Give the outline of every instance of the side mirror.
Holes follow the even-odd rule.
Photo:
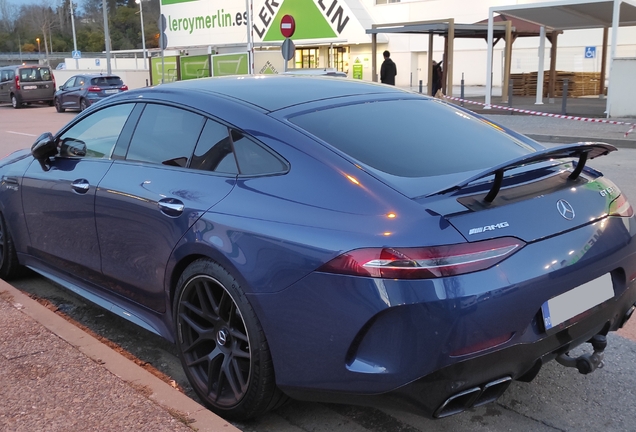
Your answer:
[[[64,84],[63,86],[62,84],[60,87],[59,85],[59,90],[64,90],[65,88]]]
[[[36,141],[33,145],[31,149],[32,156],[39,162],[42,167],[43,171],[47,171],[51,168],[46,164],[49,162],[49,158],[55,156],[57,153],[57,146],[55,143],[53,135],[48,132],[41,135]]]
[[[71,138],[67,138],[62,141],[60,148],[60,157],[82,157],[86,155],[87,149],[86,145],[83,141]]]

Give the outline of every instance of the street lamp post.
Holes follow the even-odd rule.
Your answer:
[[[141,25],[142,45],[144,62],[144,69],[147,69],[147,65],[146,61],[147,55],[145,39],[144,27],[143,12],[142,4],[142,0],[135,0],[137,4],[139,4],[140,15]]]
[[[40,38],[38,37],[37,36],[36,40],[38,47],[38,62],[39,60],[41,56],[41,55]]]
[[[70,6],[70,10],[72,26],[73,40],[74,47],[74,51],[77,52],[77,44],[75,27],[74,20],[74,16],[73,5],[72,0],[69,0]],[[79,69],[79,61],[76,57],[75,61],[76,69]]]

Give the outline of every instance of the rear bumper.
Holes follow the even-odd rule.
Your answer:
[[[493,268],[456,277],[431,280],[387,280],[314,273],[279,293],[248,295],[266,333],[274,362],[277,384],[290,396],[300,399],[388,406],[395,402],[402,409],[407,405],[422,414],[431,415],[446,398],[461,391],[508,376],[516,380],[533,368],[538,361],[548,361],[599,333],[618,329],[627,311],[636,301],[636,225],[633,218],[607,218],[601,221],[555,237],[531,244]],[[614,292],[613,298],[562,324],[548,333],[543,329],[541,307],[546,301],[607,273],[611,273]]]
[[[390,408],[413,412],[426,417],[444,416],[462,411],[471,407],[496,400],[507,387],[507,379],[529,381],[538,373],[542,365],[562,354],[586,342],[599,333],[604,334],[611,330],[617,330],[623,321],[624,314],[615,311],[627,311],[636,301],[636,289],[631,289],[618,299],[599,308],[596,313],[550,336],[528,344],[521,343],[461,361],[445,367],[391,391],[379,394],[354,394],[342,392],[324,392],[299,388],[282,387],[286,394],[296,399]],[[440,408],[449,398],[464,393],[470,393],[462,403],[467,402],[469,406],[448,407],[440,413]]]

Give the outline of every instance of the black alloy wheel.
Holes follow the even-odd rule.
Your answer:
[[[177,345],[182,364],[193,388],[209,408],[225,417],[238,420],[244,420],[263,413],[282,404],[288,399],[275,386],[273,366],[263,331],[254,312],[236,280],[223,268],[210,260],[200,259],[189,265],[180,278],[174,307]]]
[[[54,104],[57,112],[60,113],[66,112],[65,111],[64,107],[63,109],[62,107],[60,99],[56,97],[54,100]]]
[[[8,280],[14,277],[17,273],[19,269],[19,265],[15,248],[12,238],[8,231],[6,222],[2,214],[0,214],[0,279]]]
[[[88,106],[85,99],[83,98],[81,99],[80,100],[80,112],[86,110]]]

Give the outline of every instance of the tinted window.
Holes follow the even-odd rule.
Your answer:
[[[211,120],[207,120],[196,147],[190,166],[190,168],[210,171],[224,173],[237,174],[238,170],[235,157],[232,148],[232,144],[227,127]]]
[[[270,152],[255,142],[238,132],[233,130],[232,137],[234,145],[234,149],[238,163],[240,174],[245,175],[271,174],[284,172],[287,168],[285,164]]]
[[[120,86],[124,83],[123,82],[119,77],[114,76],[112,77],[100,77],[91,79],[91,85],[102,86]]]
[[[534,151],[531,147],[513,138],[497,128],[452,107],[432,100],[396,100],[351,105],[332,108],[300,115],[290,119],[294,123],[361,162],[371,167],[390,174],[403,177],[426,177],[482,169]]]
[[[52,80],[51,70],[47,67],[34,67],[32,68],[20,68],[19,73],[20,81],[27,82],[48,81]]]
[[[109,158],[113,148],[129,115],[135,104],[124,104],[109,107],[96,112],[78,122],[60,136],[59,143],[85,144],[87,148],[86,157]]]
[[[205,119],[201,116],[188,111],[168,106],[153,104],[149,104],[145,108],[137,125],[127,154],[126,159],[167,165],[184,167],[188,164],[202,129]]]
[[[65,88],[69,88],[73,87],[76,80],[76,77],[72,77],[67,80],[67,81],[64,85]]]

